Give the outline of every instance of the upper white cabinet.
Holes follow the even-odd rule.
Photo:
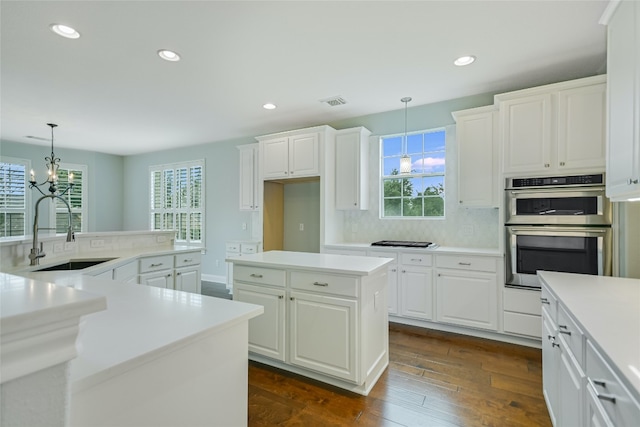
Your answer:
[[[608,22],[608,34],[607,65],[608,79],[607,84],[608,100],[607,165],[606,169],[607,175],[606,186],[607,196],[614,201],[621,201],[640,197],[640,33],[640,4],[634,1],[620,1]]]
[[[239,209],[242,211],[253,211],[258,209],[258,158],[258,143],[254,144],[250,144],[238,146],[239,152]]]
[[[601,75],[587,78],[497,95],[495,99],[500,108],[500,132],[503,160],[502,164],[504,175],[530,175],[568,172],[572,173],[605,170],[605,146],[606,76]]]
[[[368,191],[369,137],[371,132],[363,127],[336,131],[335,167],[336,185],[335,191],[336,197],[336,210],[368,210]]]
[[[259,137],[257,138],[260,144],[262,176],[263,180],[320,176],[320,141],[323,130],[321,126],[320,128],[306,129]]]
[[[496,132],[498,116],[497,109],[493,106],[484,107],[454,112],[452,114],[457,123],[456,131],[458,146],[458,203],[464,207],[498,207],[498,156]]]

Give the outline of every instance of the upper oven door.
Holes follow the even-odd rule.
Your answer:
[[[605,187],[582,187],[580,188],[547,188],[525,189],[510,189],[506,191],[506,224],[537,224],[560,225],[611,225],[611,203],[605,195]]]

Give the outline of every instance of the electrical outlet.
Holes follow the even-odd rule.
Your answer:
[[[92,239],[90,242],[90,247],[93,248],[100,248],[104,247],[104,243],[105,243],[103,239]]]
[[[246,230],[247,228],[247,224],[248,223],[244,222],[242,224],[242,230]]]
[[[219,267],[219,260],[215,260],[215,263],[216,267]]]
[[[299,225],[299,231],[304,231],[304,225],[305,224],[301,223]]]

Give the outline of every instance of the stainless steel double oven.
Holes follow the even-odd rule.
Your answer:
[[[611,275],[611,204],[605,195],[604,174],[534,178],[508,178],[506,184],[506,220],[506,282],[510,287],[540,288],[536,272],[541,270],[601,275]]]

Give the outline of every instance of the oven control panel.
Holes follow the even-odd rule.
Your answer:
[[[569,186],[592,185],[604,185],[604,174],[593,174],[591,175],[563,176],[561,177],[546,177],[524,178],[509,178],[507,184],[507,188],[523,188],[534,187],[557,186]]]

